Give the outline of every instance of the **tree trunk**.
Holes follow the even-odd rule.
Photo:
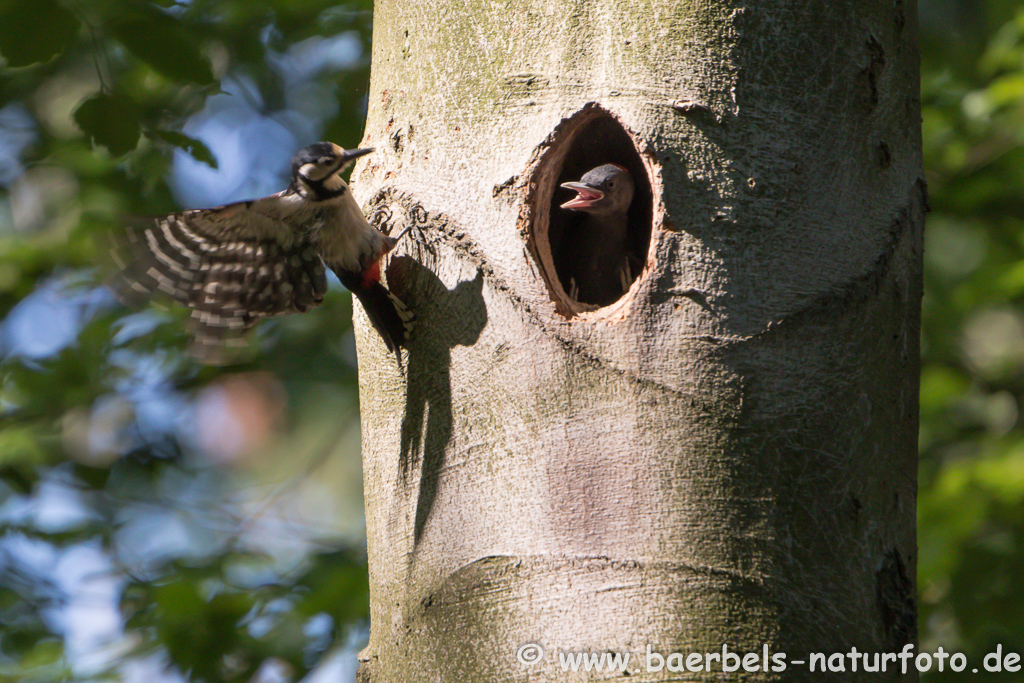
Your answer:
[[[630,652],[630,680],[719,680],[738,660],[689,660],[671,653],[754,653],[729,680],[916,680],[890,660],[883,675],[843,657],[844,674],[810,674],[810,653],[899,652],[915,639],[915,519],[918,353],[924,189],[921,173],[915,3],[911,0],[709,2],[536,0],[468,4],[449,0],[376,0],[370,108],[364,144],[378,148],[354,174],[357,196],[383,229],[417,225],[386,271],[391,286],[418,314],[418,328],[401,370],[357,312],[371,600],[371,640],[361,659],[360,680],[377,682],[568,680],[559,658],[570,652]],[[557,255],[573,249],[574,216],[558,206],[573,195],[557,186],[607,161],[628,167],[638,184],[629,219],[630,253],[641,264],[625,297],[604,308],[571,298]],[[620,678],[621,673],[581,673],[576,679]]]

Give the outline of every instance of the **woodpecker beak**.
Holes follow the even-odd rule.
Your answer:
[[[576,191],[578,195],[569,201],[562,204],[560,208],[582,210],[592,208],[594,204],[604,198],[604,192],[584,183],[576,182],[568,182],[561,184],[562,188],[568,189]]]
[[[348,150],[342,150],[342,158],[344,163],[348,163],[360,157],[373,152],[375,148],[358,148],[360,149]]]

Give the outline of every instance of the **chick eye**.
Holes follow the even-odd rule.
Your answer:
[[[615,185],[614,181],[610,180],[608,182],[607,180],[606,186],[609,188],[613,188]]]

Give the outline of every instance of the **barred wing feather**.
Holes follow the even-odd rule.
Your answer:
[[[192,308],[197,354],[207,360],[220,347],[240,342],[241,335],[259,319],[306,310],[320,304],[327,288],[324,263],[311,244],[284,222],[272,217],[283,199],[278,194],[264,199],[169,215],[126,230],[117,235],[111,252],[117,271],[111,285],[127,303],[138,303],[160,293]]]

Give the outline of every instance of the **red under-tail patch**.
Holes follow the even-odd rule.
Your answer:
[[[376,261],[362,272],[362,286],[365,288],[370,286],[374,282],[379,282],[381,278],[380,265],[380,261]]]

